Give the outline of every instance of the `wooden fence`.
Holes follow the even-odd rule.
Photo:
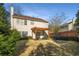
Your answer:
[[[59,32],[59,35],[64,36],[71,36],[69,37],[73,36],[77,36],[79,34],[75,31],[71,31],[73,30],[69,31]],[[55,35],[53,33],[49,33],[50,37],[51,36]]]
[[[70,31],[60,32],[58,33],[62,36],[76,36],[77,35],[76,31],[72,31],[73,30]]]

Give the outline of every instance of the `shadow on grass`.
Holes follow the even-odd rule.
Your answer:
[[[54,45],[49,43],[45,46],[41,44],[40,43],[36,50],[32,51],[30,55],[31,56],[55,56],[60,55],[59,52],[60,52],[58,47],[54,46],[51,45]],[[57,50],[57,48],[58,48],[58,49]]]
[[[45,46],[41,44],[40,43],[36,50],[31,51],[30,57],[31,56],[78,56],[79,54],[79,43],[74,43],[70,44],[72,43],[67,44],[63,44],[65,45],[60,48],[50,43],[49,43]]]
[[[79,54],[79,42],[71,41],[66,41],[58,40],[57,42],[61,44],[61,47],[57,47],[57,46],[51,43],[49,43],[45,45],[44,45],[40,43],[35,50],[34,48],[29,55],[30,56],[78,56]],[[22,41],[18,41],[16,47],[17,47],[16,50],[17,53],[15,54],[18,55],[26,50],[25,48],[26,48],[30,47],[28,45],[24,45],[29,41],[27,40],[20,40]]]
[[[47,55],[45,53],[45,49],[43,45],[41,44],[39,44],[36,50],[31,51],[30,57],[31,56],[42,56]]]

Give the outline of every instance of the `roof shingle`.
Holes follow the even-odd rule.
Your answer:
[[[40,18],[30,17],[32,16],[27,16],[15,14],[14,13],[13,18],[16,18],[26,20],[30,20],[35,21],[44,22],[49,23],[45,20]]]

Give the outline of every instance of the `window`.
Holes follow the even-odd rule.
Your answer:
[[[35,22],[31,21],[31,25],[34,25],[34,23]]]
[[[17,18],[17,24],[21,23],[20,22],[19,18],[18,20]]]
[[[18,23],[16,24],[23,25],[23,20],[19,19],[18,18],[16,22]]]
[[[24,25],[27,25],[27,20],[24,20]]]
[[[26,37],[28,34],[28,32],[26,31],[22,31],[21,33],[22,37]]]

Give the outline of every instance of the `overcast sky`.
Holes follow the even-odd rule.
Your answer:
[[[25,15],[36,17],[42,18],[48,20],[52,19],[50,18],[57,14],[59,14],[63,12],[65,13],[67,19],[65,20],[68,21],[74,17],[75,17],[75,15],[79,9],[79,4],[66,4],[62,3],[64,4],[60,4],[56,3],[58,4],[54,3],[56,4],[52,3],[24,3],[26,4],[22,3],[17,3],[12,5],[15,7],[13,8],[17,9],[15,8],[20,7],[21,11],[22,14]],[[8,10],[9,12],[10,8],[10,5],[12,4],[7,3],[4,5],[7,11]]]

